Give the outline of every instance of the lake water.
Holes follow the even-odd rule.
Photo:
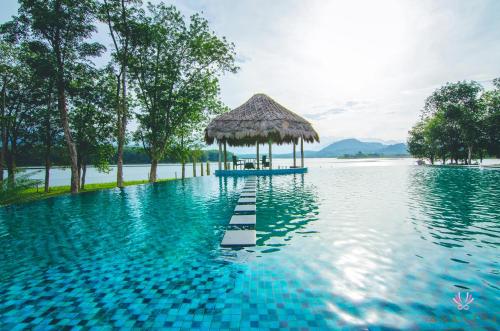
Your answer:
[[[245,179],[207,177],[64,196],[0,209],[0,329],[60,330],[65,328],[128,329],[263,329],[324,329],[498,330],[500,238],[500,170],[457,167],[424,167],[412,165],[412,160],[306,160],[310,168],[308,174],[262,177],[257,179],[257,247],[242,249],[221,249],[220,244]],[[453,300],[459,291],[462,302],[460,308]],[[464,305],[467,291],[474,300]]]
[[[306,166],[310,168],[331,168],[349,166],[372,166],[370,165],[379,166],[384,165],[388,162],[397,162],[404,164],[411,165],[415,163],[415,159],[346,159],[324,158],[305,159]],[[128,181],[137,180],[147,180],[150,172],[150,165],[146,164],[144,165],[128,165],[124,166],[124,180]],[[109,173],[98,172],[94,167],[88,167],[86,177],[87,184],[111,182],[116,181],[116,167],[112,166]],[[57,168],[51,169],[50,186],[58,186],[69,185],[70,181],[70,168]],[[160,164],[158,167],[158,178],[180,178],[181,174],[181,164]],[[44,180],[44,168],[24,168],[23,173],[28,174],[32,179]],[[276,167],[287,167],[291,166],[293,161],[290,159],[274,159],[272,164]],[[192,164],[187,164],[185,173],[186,177],[193,177],[193,172]],[[483,162],[484,165],[500,163],[499,159],[485,159]],[[211,162],[210,167],[211,174],[218,168],[218,162]],[[200,177],[200,165],[196,165],[196,175]],[[203,164],[204,172],[206,172],[206,164]],[[301,162],[298,158],[297,162]]]

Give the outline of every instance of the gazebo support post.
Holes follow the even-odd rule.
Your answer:
[[[258,171],[260,168],[259,153],[259,142],[257,142],[256,147],[256,167]]]
[[[218,170],[222,170],[221,164],[222,162],[222,146],[220,142],[217,144],[219,145],[218,162]]]
[[[272,169],[272,141],[270,138],[269,143],[269,169]]]
[[[224,141],[224,170],[228,170],[227,167],[228,169],[227,160],[227,152],[226,141]]]
[[[294,140],[293,143],[293,167],[296,168],[296,144]]]
[[[301,137],[301,147],[300,145],[301,151],[301,168],[304,168],[304,156],[303,141],[303,137]]]

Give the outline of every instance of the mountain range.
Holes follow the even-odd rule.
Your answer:
[[[390,144],[385,144],[378,142],[365,142],[352,138],[350,139],[344,139],[331,144],[318,151],[304,151],[305,157],[316,158],[336,157],[353,156],[361,154],[365,155],[388,156],[407,156],[409,155],[406,144],[402,143]],[[291,158],[293,153],[288,153],[286,154],[273,154],[273,158]],[[299,157],[300,153],[297,149],[297,157]],[[246,157],[244,155],[240,155],[240,157]]]
[[[408,155],[406,144],[402,143],[388,145],[377,142],[363,142],[357,139],[345,139],[333,143],[316,152],[309,152],[311,156],[309,157],[337,157],[346,155],[367,154],[376,154],[382,156]]]

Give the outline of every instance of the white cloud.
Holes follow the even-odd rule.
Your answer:
[[[500,39],[500,23],[493,13],[500,11],[500,2],[490,1],[471,2],[442,1],[211,1],[194,1],[187,4],[190,11],[202,9],[216,31],[235,43],[240,57],[251,59],[240,63],[241,71],[237,74],[224,77],[222,84],[222,98],[231,107],[236,107],[258,91],[266,93],[285,106],[310,119],[322,137],[367,137],[404,141],[409,128],[417,118],[425,98],[436,88],[448,81],[470,79],[487,80],[500,75],[498,63],[500,47],[496,41]],[[370,100],[357,108],[347,103],[357,100]]]
[[[173,2],[186,16],[200,11],[209,20],[213,30],[235,43],[237,54],[236,60],[241,69],[237,74],[223,76],[221,89],[223,101],[232,108],[241,104],[255,93],[264,92],[290,109],[310,119],[324,141],[330,141],[335,138],[358,137],[404,141],[409,128],[417,119],[426,97],[436,88],[447,82],[472,79],[480,81],[488,88],[492,78],[500,76],[500,19],[500,0],[464,1],[449,0],[389,1],[356,0],[350,1],[300,0],[179,0]],[[17,4],[15,0],[7,0],[4,13],[14,14]]]

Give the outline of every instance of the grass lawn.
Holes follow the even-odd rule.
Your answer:
[[[44,199],[52,197],[66,194],[70,194],[70,185],[66,186],[60,186],[50,187],[50,191],[46,193],[43,190],[43,186],[38,188],[38,193],[36,188],[29,188],[17,193],[13,196],[6,199],[2,201],[0,201],[0,205],[5,205],[23,203]],[[116,182],[108,182],[110,183],[86,184],[85,189],[81,189],[78,193],[97,191],[97,190],[110,189],[116,188]],[[149,184],[148,180],[137,180],[135,181],[125,181],[123,186],[128,186],[144,184]],[[164,182],[176,179],[158,179],[157,182]]]

